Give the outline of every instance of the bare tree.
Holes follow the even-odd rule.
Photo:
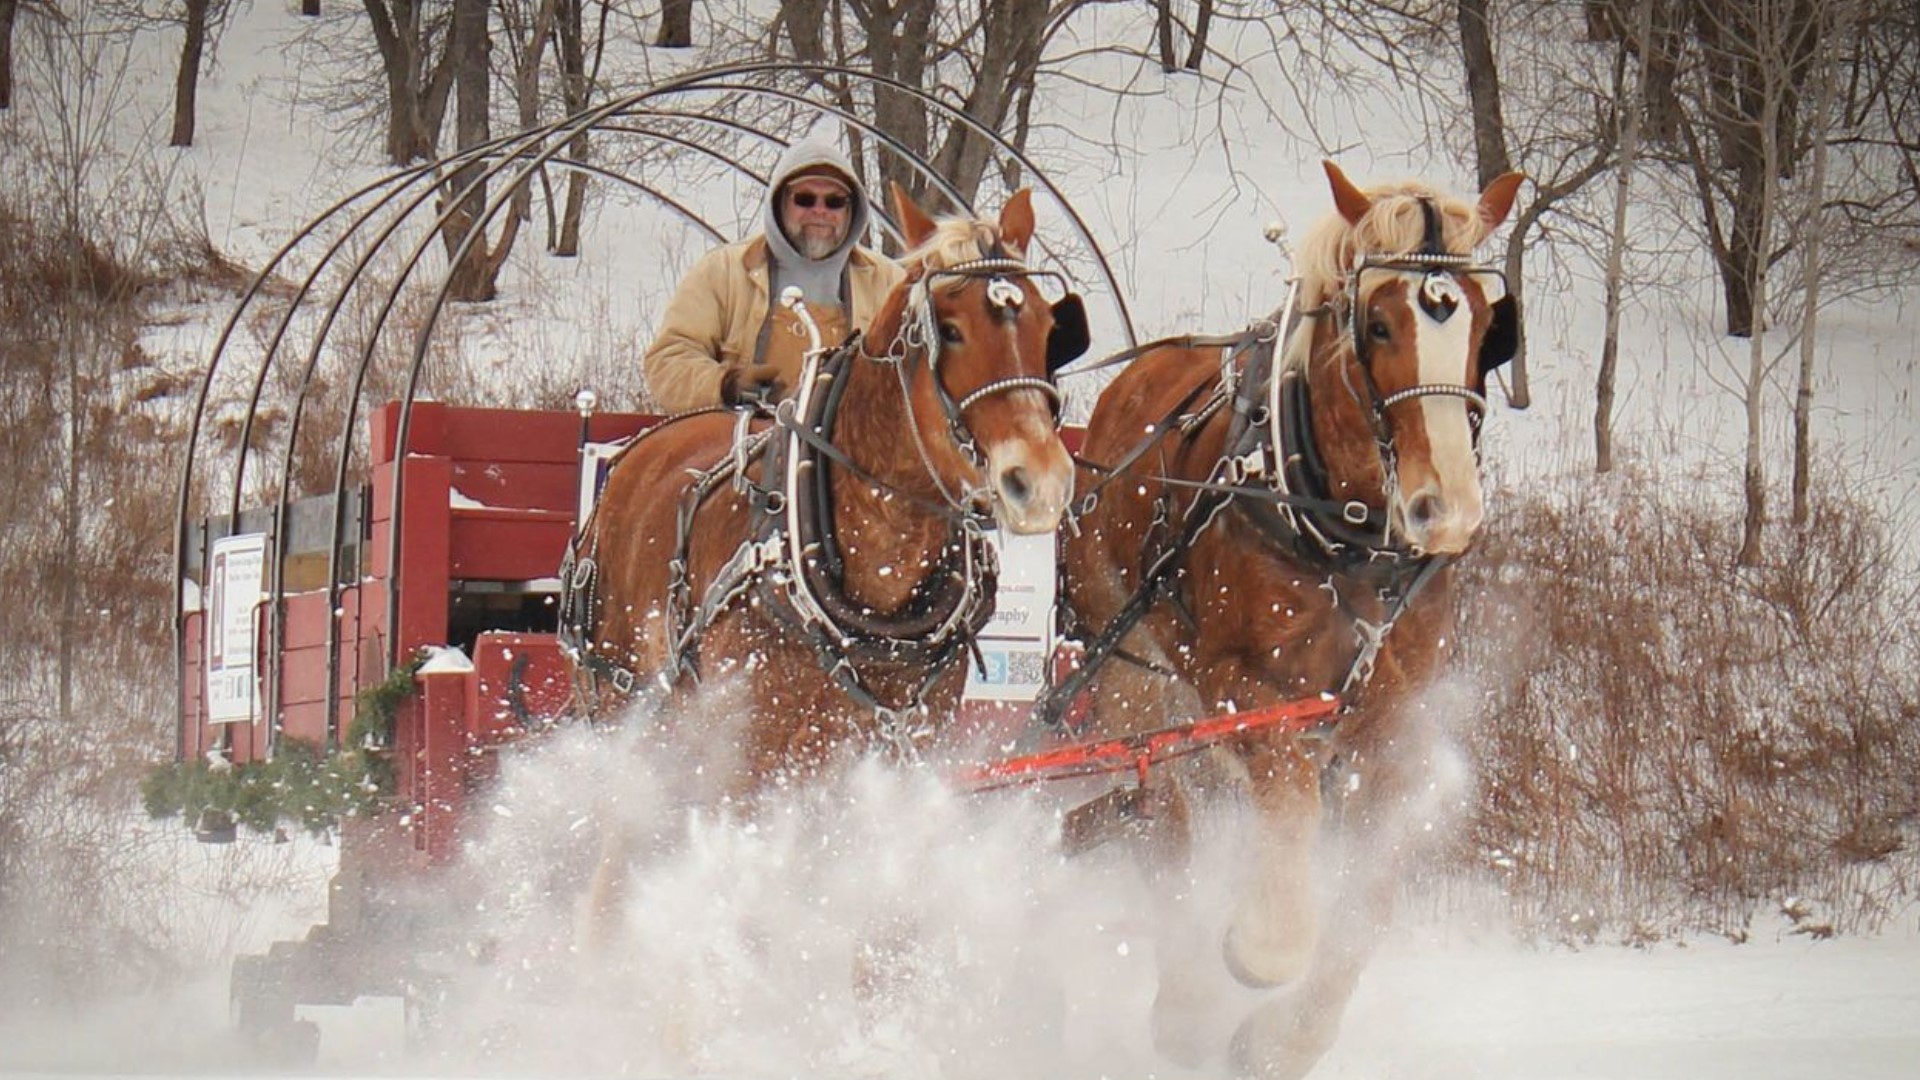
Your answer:
[[[13,68],[13,35],[22,0],[0,0],[0,109],[11,109],[14,79]]]
[[[499,239],[489,242],[484,217],[487,201],[486,162],[472,160],[453,171],[443,191],[456,204],[441,230],[442,242],[454,264],[450,272],[449,295],[456,300],[475,302],[492,300],[497,294],[497,277],[516,240],[522,215],[510,211],[505,215]],[[489,0],[453,0],[453,23],[447,50],[456,89],[456,138],[458,151],[472,150],[490,141],[491,73],[488,62],[490,39],[488,28]]]
[[[1652,31],[1654,0],[1637,0],[1630,38],[1622,42],[1615,59],[1615,115],[1620,119],[1612,223],[1609,235],[1605,281],[1605,324],[1599,369],[1596,379],[1594,426],[1596,473],[1606,473],[1613,469],[1613,419],[1625,253],[1628,243],[1627,224],[1633,174],[1638,155],[1642,118],[1648,102],[1646,60]],[[1628,73],[1638,57],[1638,75],[1630,89]]]
[[[586,56],[586,32],[583,0],[559,0],[556,30],[558,45],[557,54],[563,110],[566,115],[576,115],[588,108],[590,89],[597,80],[597,71],[606,43],[604,20],[607,8],[602,4],[602,29],[595,35],[593,71],[589,71]],[[557,231],[550,229],[549,249],[557,256],[573,256],[579,252],[581,227],[588,176],[582,169],[570,169],[567,176],[565,200]],[[583,164],[589,160],[591,149],[588,135],[583,132],[574,137],[567,150],[568,160]]]
[[[210,32],[210,24],[217,20],[224,5],[216,4],[216,0],[183,0],[181,20],[183,28],[183,44],[175,82],[174,111],[170,146],[185,147],[193,145],[196,122],[196,108],[199,79]]]
[[[401,165],[433,157],[452,88],[454,55],[446,45],[451,36],[452,6],[432,0],[362,0],[381,56],[387,86],[388,108],[387,154],[392,164]]]
[[[1466,80],[1472,109],[1475,155],[1479,187],[1483,189],[1496,178],[1513,170],[1505,139],[1506,128],[1501,105],[1499,71],[1494,52],[1492,32],[1488,16],[1488,0],[1458,0],[1457,15]]]
[[[1820,35],[1821,46],[1815,64],[1816,101],[1811,124],[1806,125],[1813,144],[1811,171],[1802,219],[1802,317],[1799,332],[1799,361],[1793,411],[1792,524],[1802,528],[1811,520],[1811,419],[1818,320],[1821,297],[1823,224],[1828,178],[1830,127],[1838,83],[1836,30],[1853,22],[1852,0],[1842,0],[1825,10],[1832,28]]]
[[[1471,124],[1450,124],[1439,135],[1447,144],[1472,155],[1482,185],[1519,164],[1533,181],[1530,199],[1518,205],[1508,229],[1502,265],[1511,294],[1524,312],[1528,284],[1523,271],[1525,251],[1552,219],[1580,213],[1579,195],[1613,163],[1618,135],[1611,102],[1617,93],[1588,51],[1570,53],[1548,29],[1562,10],[1553,4],[1492,4],[1476,0],[1458,0],[1452,26],[1433,26],[1429,32],[1439,34],[1450,29],[1457,33]],[[1526,319],[1518,324],[1518,349],[1508,377],[1507,398],[1514,408],[1531,405]],[[1459,115],[1458,90],[1433,86],[1424,92],[1443,104],[1449,117]],[[1509,102],[1526,121],[1516,128],[1506,118]],[[1500,55],[1511,58],[1518,75],[1503,70]]]
[[[1174,13],[1174,0],[1153,0],[1156,11],[1155,39],[1162,72],[1171,73],[1180,70],[1199,72],[1208,51],[1208,41],[1214,14],[1214,0],[1197,0],[1191,27]],[[1179,36],[1183,31],[1187,37],[1187,47],[1183,60],[1178,50]]]
[[[692,47],[692,0],[662,0],[661,19],[657,35],[654,43],[656,47],[680,48]]]
[[[1699,72],[1687,88],[1690,99],[1681,114],[1681,135],[1715,262],[1721,278],[1728,335],[1745,338],[1759,330],[1765,303],[1756,293],[1775,254],[1766,244],[1773,207],[1767,202],[1775,181],[1796,171],[1799,149],[1795,137],[1801,93],[1818,40],[1816,7],[1807,0],[1693,0],[1691,10]]]
[[[795,56],[864,69],[931,92],[981,126],[1006,133],[1016,146],[1021,144],[1021,103],[1031,91],[1049,35],[1058,30],[1067,14],[1088,0],[970,0],[957,4],[925,0],[903,0],[887,6],[832,0],[783,0],[772,26],[773,34],[785,36]],[[949,122],[916,95],[882,86],[873,90],[870,105],[845,86],[838,91],[843,107],[870,113],[876,126],[898,140],[908,152],[925,159],[969,201],[976,194],[992,157],[990,142],[966,124]],[[928,185],[903,162],[889,158],[881,163],[881,177],[901,183],[920,198]]]

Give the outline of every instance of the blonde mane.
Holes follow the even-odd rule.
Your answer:
[[[1300,279],[1298,310],[1313,311],[1338,298],[1356,261],[1361,255],[1395,257],[1417,253],[1426,243],[1426,218],[1421,201],[1430,199],[1442,218],[1442,244],[1447,254],[1470,255],[1491,231],[1482,219],[1476,203],[1443,193],[1420,181],[1401,181],[1363,189],[1372,206],[1357,225],[1350,224],[1337,210],[1328,213],[1311,230],[1297,252],[1294,263]],[[1312,334],[1304,327],[1287,342],[1284,362],[1289,365],[1304,364]]]
[[[998,229],[989,223],[971,218],[947,217],[938,221],[932,234],[921,244],[903,254],[898,261],[904,266],[924,265],[929,270],[945,269],[970,261],[984,258],[998,246],[1000,241]],[[961,279],[947,279],[940,284],[943,289],[959,288],[966,283]]]

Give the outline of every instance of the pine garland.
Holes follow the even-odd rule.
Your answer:
[[[393,720],[401,704],[415,692],[415,675],[425,659],[424,653],[394,669],[384,681],[360,692],[344,748],[328,754],[310,742],[282,739],[271,760],[234,765],[196,760],[168,763],[153,768],[142,782],[143,803],[154,820],[183,816],[192,825],[210,810],[259,833],[269,833],[284,823],[295,823],[315,833],[335,826],[341,818],[372,813],[393,788],[393,770],[383,751],[392,746]]]
[[[370,813],[391,785],[387,764],[363,749],[324,755],[311,743],[283,739],[272,760],[216,767],[202,760],[164,764],[151,771],[142,783],[143,802],[151,818],[160,819],[184,815],[190,824],[199,822],[207,811],[214,811],[259,833],[270,833],[282,823],[296,823],[316,833],[332,827],[343,817]]]

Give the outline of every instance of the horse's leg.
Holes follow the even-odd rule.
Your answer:
[[[1154,1046],[1171,1061],[1195,1068],[1217,1053],[1226,1032],[1218,1025],[1232,1013],[1226,1006],[1233,989],[1216,959],[1218,953],[1217,922],[1208,917],[1208,909],[1195,878],[1192,856],[1195,786],[1188,777],[1180,781],[1161,781],[1152,794],[1154,821],[1141,846],[1141,861],[1148,878],[1152,899],[1157,981],[1150,1017]]]
[[[627,883],[632,867],[632,845],[625,827],[611,820],[602,820],[599,854],[576,912],[575,943],[582,956],[590,959],[617,942],[627,891]]]
[[[1314,883],[1314,847],[1321,819],[1318,764],[1297,738],[1259,739],[1243,751],[1253,815],[1253,866],[1239,890],[1222,949],[1229,971],[1246,987],[1262,989],[1291,983],[1306,970],[1317,942],[1318,922]]]
[[[1236,778],[1247,794],[1250,833],[1245,844],[1250,857],[1234,887],[1233,908],[1218,953],[1236,980],[1250,989],[1266,989],[1292,983],[1307,969],[1319,932],[1313,861],[1321,817],[1319,762],[1308,741],[1290,734],[1260,730],[1233,740],[1229,746],[1242,774]],[[1217,712],[1235,702],[1250,705],[1271,699],[1271,673],[1256,658],[1207,647],[1202,641],[1205,676],[1200,688],[1203,700]]]
[[[1284,994],[1258,1007],[1241,1023],[1231,1043],[1231,1057],[1236,1075],[1267,1080],[1287,1080],[1305,1075],[1334,1044],[1343,1014],[1373,953],[1391,923],[1401,873],[1421,841],[1416,800],[1434,748],[1417,724],[1397,727],[1398,738],[1380,737],[1387,728],[1375,727],[1359,746],[1342,746],[1359,781],[1343,792],[1338,808],[1337,892],[1327,909],[1327,925],[1304,976]]]

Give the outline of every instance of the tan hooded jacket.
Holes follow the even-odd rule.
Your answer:
[[[904,273],[892,260],[858,245],[870,219],[868,203],[848,161],[831,142],[811,135],[791,145],[783,154],[768,185],[760,234],[709,252],[687,273],[665,310],[642,364],[649,391],[660,408],[671,413],[720,404],[720,386],[726,368],[745,368],[761,356],[774,311],[770,296],[771,256],[766,230],[778,230],[776,198],[786,180],[801,170],[826,166],[839,173],[855,197],[849,224],[843,294],[851,303],[849,327],[865,328]],[[789,394],[798,383],[797,360],[792,371],[782,371]]]

